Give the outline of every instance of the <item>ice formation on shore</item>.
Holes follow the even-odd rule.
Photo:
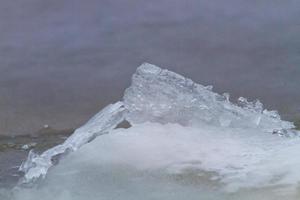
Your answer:
[[[124,120],[124,114],[126,111],[122,102],[117,102],[117,103],[109,105],[97,114],[92,118],[83,126],[79,128],[62,144],[54,147],[46,151],[40,155],[36,154],[32,151],[29,152],[28,158],[20,167],[21,171],[25,172],[24,179],[21,180],[21,183],[29,183],[36,180],[40,177],[45,177],[49,168],[52,166],[54,157],[64,153],[75,151],[83,145],[87,143],[94,138],[102,134],[108,133],[110,131],[117,125]]]
[[[86,124],[75,131],[75,133],[62,144],[48,150],[40,155],[31,152],[27,160],[19,169],[26,173],[20,184],[32,183],[40,177],[45,177],[56,156],[69,152],[74,152],[84,145],[84,149],[71,155],[76,159],[85,154],[88,159],[82,158],[82,162],[97,162],[130,166],[140,170],[156,170],[163,169],[170,173],[178,173],[190,169],[216,173],[210,180],[217,180],[227,191],[233,191],[240,188],[263,187],[269,187],[279,185],[296,185],[300,178],[298,171],[300,167],[300,161],[295,161],[293,156],[300,150],[300,142],[298,138],[288,138],[299,134],[294,129],[293,123],[281,120],[278,112],[264,110],[262,105],[259,101],[249,102],[244,98],[239,98],[238,104],[230,103],[228,94],[220,95],[213,92],[211,86],[205,86],[195,83],[191,80],[173,72],[145,63],[138,68],[132,79],[132,85],[125,91],[124,100],[108,106],[101,111]],[[128,129],[114,129],[125,119],[133,126]],[[106,133],[110,133],[93,141],[96,137]],[[64,162],[57,167],[63,168]],[[66,160],[72,161],[66,156]]]

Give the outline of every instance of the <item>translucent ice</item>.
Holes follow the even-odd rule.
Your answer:
[[[239,98],[239,106],[229,102],[229,94],[220,95],[211,91],[211,87],[206,87],[202,85],[195,83],[191,80],[168,70],[163,70],[153,65],[145,63],[138,68],[132,79],[132,85],[126,91],[124,97],[124,103],[129,112],[127,120],[134,124],[149,121],[163,123],[177,123],[189,126],[200,126],[203,124],[210,124],[216,126],[243,128],[259,128],[271,132],[276,129],[289,129],[294,127],[292,123],[281,120],[279,115],[274,111],[263,110],[263,106],[259,101],[253,102],[249,102],[244,98]]]
[[[50,149],[46,151],[40,155],[36,154],[31,150],[28,156],[28,159],[21,165],[20,170],[25,172],[25,176],[21,181],[21,183],[28,183],[37,179],[41,176],[44,177],[47,173],[48,169],[52,166],[53,158],[64,153],[69,152],[75,151],[83,145],[87,143],[94,138],[100,135],[107,133],[112,129],[116,127],[118,124],[124,120],[125,109],[122,102],[118,102],[108,106],[101,111],[92,118],[83,126],[79,128],[62,144]]]
[[[281,120],[279,114],[275,111],[264,110],[260,101],[250,102],[245,98],[241,97],[236,104],[230,102],[228,94],[220,95],[213,92],[211,86],[203,86],[177,74],[150,64],[144,64],[137,69],[132,79],[132,84],[125,92],[123,101],[108,106],[94,117],[85,125],[77,130],[65,143],[47,151],[40,155],[30,153],[28,159],[20,168],[26,173],[21,183],[29,183],[40,177],[46,177],[39,189],[31,189],[19,188],[14,192],[16,199],[20,198],[33,200],[46,197],[49,192],[54,191],[61,195],[60,199],[86,199],[91,194],[93,199],[181,199],[188,194],[191,199],[198,199],[201,192],[203,199],[216,198],[209,195],[212,190],[215,195],[221,195],[223,199],[242,199],[240,195],[245,195],[249,199],[258,198],[267,195],[266,199],[281,199],[281,194],[273,194],[272,190],[280,186],[284,188],[296,188],[300,179],[300,162],[295,159],[300,149],[300,139],[296,137],[289,137],[299,135],[294,129],[293,123]],[[60,163],[47,174],[48,170],[53,164],[53,157],[68,152],[78,151],[63,158]],[[114,129],[122,120],[127,120],[133,126],[128,129]],[[188,185],[177,183],[182,179],[192,184]],[[258,192],[259,188],[264,188],[270,193]],[[235,192],[235,196],[223,193],[224,191]],[[89,142],[99,135],[104,135],[91,142]],[[248,194],[252,189],[256,192]]]

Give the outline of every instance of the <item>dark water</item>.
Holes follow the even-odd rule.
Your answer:
[[[10,188],[14,186],[23,174],[18,170],[21,163],[27,159],[27,156],[30,150],[33,150],[35,152],[40,153],[52,147],[62,143],[72,132],[69,130],[62,132],[54,134],[45,129],[43,134],[41,134],[37,137],[21,136],[14,137],[10,137],[0,136],[0,188]]]
[[[102,0],[11,0],[0,1],[0,135],[10,135],[34,133],[46,124],[57,129],[65,129],[78,127],[106,104],[120,99],[124,90],[130,83],[130,77],[137,66],[146,61],[175,71],[191,78],[199,83],[214,85],[217,92],[227,91],[235,97],[242,96],[261,99],[268,108],[278,109],[285,118],[292,120],[300,116],[300,0],[254,0],[250,1],[234,0],[223,1],[207,0],[124,0],[120,1]]]

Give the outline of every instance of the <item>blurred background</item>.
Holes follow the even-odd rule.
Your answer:
[[[233,99],[239,96],[244,96],[250,99],[260,99],[268,109],[278,109],[284,119],[297,120],[300,114],[300,0],[229,0],[225,1],[207,0],[62,0],[2,0],[0,4],[0,135],[36,134],[45,124],[59,130],[79,127],[104,106],[121,98],[124,90],[130,83],[130,77],[141,63],[148,62],[179,73],[205,85],[213,85],[216,92],[229,92]]]

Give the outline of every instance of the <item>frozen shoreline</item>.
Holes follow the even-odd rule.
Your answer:
[[[85,124],[79,128],[61,144],[40,153],[30,151],[26,161],[18,169],[25,173],[11,192],[11,198],[15,200],[52,198],[49,192],[56,191],[58,199],[75,199],[82,200],[91,195],[93,199],[140,199],[140,194],[145,195],[144,199],[151,199],[153,195],[160,199],[182,199],[180,195],[189,194],[189,200],[198,199],[201,193],[201,199],[237,199],[241,200],[250,198],[279,199],[284,196],[290,200],[297,199],[300,175],[298,171],[300,163],[295,157],[300,148],[300,133],[291,122],[282,120],[277,111],[265,109],[261,102],[257,100],[252,102],[242,97],[238,98],[237,103],[231,102],[229,94],[220,95],[212,90],[212,86],[204,86],[171,71],[144,62],[133,75],[131,86],[126,89],[122,100],[109,105],[99,112]],[[120,128],[120,123],[124,125],[124,120],[130,124],[129,128]],[[5,195],[5,191],[0,191],[0,195]]]

